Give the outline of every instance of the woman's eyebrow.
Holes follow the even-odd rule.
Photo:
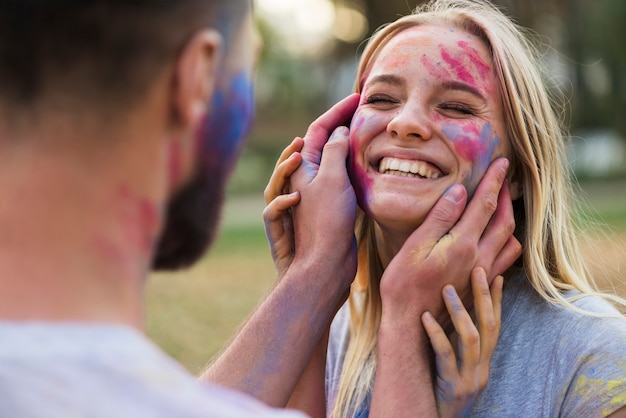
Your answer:
[[[469,84],[455,80],[443,80],[439,85],[440,88],[451,90],[457,90],[464,91],[476,96],[481,100],[486,101],[485,96],[475,87]]]
[[[405,82],[402,78],[395,75],[389,74],[381,74],[368,79],[365,84],[367,85],[376,84],[387,84],[395,86],[401,86],[405,84]]]

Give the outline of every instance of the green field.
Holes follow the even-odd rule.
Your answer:
[[[191,270],[174,274],[156,274],[152,276],[147,289],[147,327],[149,336],[166,351],[180,361],[193,373],[198,373],[229,339],[259,301],[273,287],[274,271],[263,231],[261,216],[263,205],[261,193],[252,197],[231,197],[227,200],[221,232],[214,246],[205,259]],[[614,289],[626,297],[626,289],[621,283],[626,264],[626,182],[603,182],[584,185],[586,197],[593,207],[584,211],[584,218],[604,226],[589,234],[592,241],[584,244],[585,252],[593,265],[599,282],[605,287]]]
[[[198,373],[210,358],[216,354],[258,302],[272,287],[275,274],[265,237],[261,216],[263,205],[261,193],[253,198],[241,197],[228,199],[223,215],[223,220],[219,235],[209,254],[191,270],[175,273],[159,273],[151,276],[147,289],[147,330],[150,337],[167,352],[180,361],[192,372]]]

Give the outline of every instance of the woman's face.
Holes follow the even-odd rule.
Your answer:
[[[463,184],[471,197],[489,164],[499,156],[510,156],[509,146],[505,133],[502,107],[491,61],[485,46],[477,37],[456,28],[434,25],[427,25],[407,29],[399,33],[383,47],[364,80],[361,102],[352,120],[350,143],[350,173],[360,207],[378,223],[391,228],[414,229],[421,224],[433,205],[450,186],[456,183]]]

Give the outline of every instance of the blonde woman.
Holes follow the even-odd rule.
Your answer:
[[[348,169],[360,209],[357,218],[358,271],[347,302],[339,311],[331,326],[325,365],[325,389],[325,406],[306,410],[313,415],[338,417],[419,416],[426,401],[417,388],[430,376],[427,365],[438,363],[435,391],[441,415],[550,417],[561,416],[626,416],[626,321],[609,301],[624,305],[624,300],[597,291],[577,245],[576,230],[571,218],[571,190],[565,167],[562,130],[542,79],[534,48],[507,16],[489,3],[479,0],[435,0],[379,30],[370,40],[361,59],[356,88],[361,98],[348,132],[336,131],[336,135],[349,135],[350,149]],[[464,397],[450,384],[464,385],[464,347],[485,336],[486,327],[467,341],[454,330],[441,304],[441,290],[452,313],[464,307],[450,286],[440,280],[427,281],[409,273],[427,259],[433,245],[406,249],[442,194],[473,195],[489,165],[500,156],[510,160],[509,187],[504,187],[497,204],[513,200],[517,236],[522,245],[522,257],[505,273],[500,335],[487,376],[476,371],[476,391],[465,392],[465,402],[451,402]],[[270,236],[288,235],[275,226],[287,219],[285,208],[307,203],[296,194],[269,193],[266,220]],[[279,163],[269,190],[279,190],[301,158],[296,156]],[[291,248],[284,238],[273,243],[278,269],[288,266]],[[443,332],[451,342],[460,339],[461,368],[451,367],[454,353],[441,337]],[[436,245],[452,245],[467,239],[455,226]],[[454,285],[472,313],[471,299],[467,297],[468,279],[460,275]],[[444,256],[437,261],[452,270],[475,260]],[[312,394],[319,386],[305,374],[298,390]],[[427,348],[429,335],[438,356],[435,361]],[[501,252],[514,254],[515,242],[509,241]],[[479,258],[474,264],[493,267]]]

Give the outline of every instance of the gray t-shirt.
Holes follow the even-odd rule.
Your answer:
[[[271,409],[244,395],[216,386],[197,382],[195,378],[143,336],[132,329],[119,326],[70,323],[20,323],[0,322],[0,417],[25,418],[178,418],[239,418],[243,417],[304,418],[300,413]]]
[[[507,281],[504,289],[501,334],[492,358],[489,383],[470,411],[469,417],[599,417],[606,416],[626,405],[626,320],[619,318],[598,318],[573,312],[547,302],[538,295],[523,276],[516,276]],[[346,303],[331,325],[326,376],[327,411],[331,410],[337,394],[344,357],[349,340],[349,309]],[[578,308],[601,314],[613,314],[618,313],[610,304],[598,298],[586,297],[574,303]],[[366,417],[369,409],[369,403],[360,409],[359,417]]]

